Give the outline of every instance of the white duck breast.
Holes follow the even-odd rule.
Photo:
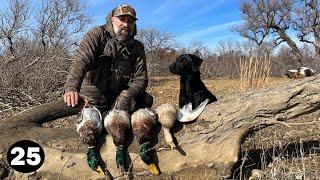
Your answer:
[[[77,121],[76,128],[78,133],[85,143],[89,143],[89,144],[95,139],[93,138],[99,136],[101,132],[103,127],[102,123],[102,119],[101,114],[98,109],[97,109],[94,107],[86,107],[88,108],[83,108],[80,116],[77,117]]]
[[[131,117],[131,120],[133,131],[134,136],[137,137],[138,141],[147,141],[151,139],[152,133],[152,129],[157,123],[157,115],[153,110],[148,108],[143,108],[145,109],[140,109],[133,113]]]
[[[113,109],[114,110],[109,111],[108,115],[104,118],[104,126],[109,134],[113,137],[113,140],[116,146],[121,145],[122,145],[124,140],[126,131],[130,128],[130,117],[128,113],[126,111]]]

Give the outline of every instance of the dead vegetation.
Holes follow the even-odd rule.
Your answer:
[[[239,178],[247,179],[251,174],[251,169],[257,169],[253,172],[260,174],[262,179],[286,179],[287,177],[301,179],[305,177],[308,179],[316,179],[319,174],[318,162],[319,158],[319,148],[320,129],[318,124],[312,123],[308,124],[308,122],[317,121],[320,113],[316,112],[302,116],[294,120],[294,123],[299,122],[303,124],[297,124],[290,127],[279,125],[272,126],[256,132],[246,139],[241,148],[241,154],[239,158],[239,165],[235,167],[233,174],[233,178]],[[160,104],[165,103],[170,103],[177,104],[177,99],[179,87],[177,86],[179,81],[176,77],[159,77],[155,78],[151,78],[148,92],[155,96],[155,101],[154,108]],[[206,79],[204,81],[208,88],[217,95],[218,99],[224,98],[238,94],[240,90],[240,83],[239,79]],[[187,169],[170,175],[165,173],[159,177],[163,178],[182,177],[206,179],[216,179],[219,175],[212,170],[216,165],[208,165],[200,167]],[[74,123],[71,118],[68,122],[61,120],[45,124],[47,126],[63,130],[63,128],[69,128],[74,131]],[[265,86],[272,87],[276,87],[280,84],[293,83],[293,80],[282,78],[271,78]],[[74,132],[74,140],[78,138]],[[75,148],[70,146],[69,148]]]
[[[73,60],[73,52],[89,21],[88,17],[82,14],[84,7],[80,0],[66,0],[44,1],[35,16],[31,18],[29,1],[10,0],[8,11],[1,13],[0,40],[0,122],[4,117],[8,117],[40,104],[46,103],[61,97],[63,86],[68,69]],[[307,38],[309,32],[305,30],[308,21],[299,21],[298,17],[315,22],[314,26],[319,27],[318,19],[311,20],[315,17],[319,17],[319,5],[317,1],[309,0],[300,3],[305,8],[297,9],[296,30],[300,32],[299,37],[301,41],[310,44],[298,49],[292,42],[289,47],[281,47],[275,52],[274,44],[262,41],[265,37],[253,41],[259,41],[258,46],[250,41],[241,43],[232,41],[220,42],[219,47],[214,51],[210,51],[200,42],[194,42],[189,48],[181,47],[175,44],[176,39],[174,35],[153,28],[140,31],[141,40],[145,39],[150,80],[148,90],[155,98],[154,107],[164,103],[178,104],[179,79],[169,73],[168,66],[179,55],[183,53],[192,53],[199,54],[204,60],[201,71],[205,84],[220,99],[242,92],[262,87],[271,87],[283,83],[292,83],[293,81],[281,77],[286,70],[292,68],[299,57],[303,65],[319,70],[319,45]],[[260,171],[253,171],[262,179],[317,179],[319,175],[320,149],[319,145],[320,133],[319,123],[309,123],[318,120],[320,113],[315,112],[301,117],[294,121],[303,123],[289,127],[281,125],[272,126],[259,131],[246,139],[241,148],[242,155],[233,175],[234,178],[245,179],[249,178],[252,168]],[[166,177],[215,179],[217,175],[210,169],[213,165],[185,170]],[[59,129],[63,132],[63,127],[70,131],[74,130],[73,118],[71,117],[43,124],[46,127]],[[288,37],[279,30],[271,35],[281,34],[280,38],[275,38],[277,44],[283,43]],[[311,40],[319,41],[319,29],[314,27],[316,38]],[[30,22],[33,18],[35,25],[30,29]],[[4,153],[0,147],[1,162]],[[284,12],[279,5],[278,11]],[[265,5],[261,10],[269,9]],[[262,1],[255,1],[257,6]],[[249,13],[255,8],[245,11]],[[290,0],[285,3],[292,3]]]
[[[261,179],[317,179],[320,174],[319,164],[320,154],[320,128],[319,123],[312,123],[319,120],[320,112],[316,112],[302,116],[296,119],[288,121],[296,124],[289,127],[282,125],[271,126],[256,132],[248,137],[241,146],[241,156],[238,165],[234,170],[233,177],[237,179],[248,179],[251,175],[252,169],[257,169],[261,176]],[[157,78],[152,80],[153,85],[148,88],[152,95],[166,92],[171,96],[168,98],[156,98],[155,106],[167,102],[172,102],[177,104],[176,96],[178,95],[178,89],[175,85],[179,81],[174,78]],[[240,82],[239,79],[205,79],[205,83],[209,89],[217,95],[218,99],[227,97],[239,93]],[[269,87],[277,87],[281,84],[293,83],[295,81],[284,78],[270,78],[266,86]],[[217,174],[211,174],[210,170],[203,168],[190,170],[193,172],[206,172],[206,177],[202,176],[203,179],[212,177],[216,178]],[[194,175],[183,170],[186,177],[196,177],[200,175]],[[300,124],[295,122],[301,122]]]
[[[270,76],[270,71],[271,67],[270,64],[270,60],[265,58],[266,59],[262,60],[255,58],[252,57],[248,60],[240,60],[240,89],[242,92],[255,88],[261,88],[266,86],[269,80]]]

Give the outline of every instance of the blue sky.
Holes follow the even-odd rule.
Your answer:
[[[235,26],[241,22],[241,13],[239,8],[241,0],[152,0],[81,0],[87,4],[87,15],[91,17],[94,22],[87,27],[91,28],[97,25],[101,25],[105,23],[105,18],[109,11],[120,4],[126,3],[131,5],[136,9],[138,19],[137,24],[138,28],[156,28],[170,33],[176,36],[177,43],[185,47],[190,47],[192,41],[199,41],[204,43],[209,49],[213,50],[219,46],[219,42],[224,41],[241,41],[245,39],[235,32],[231,31],[231,27]],[[292,39],[296,42],[298,46],[302,46],[302,42],[299,42],[294,31],[289,31],[288,33]],[[0,7],[0,11],[7,7],[7,0]],[[31,0],[32,3],[40,3],[40,0]]]
[[[231,40],[238,40],[242,38],[236,33],[231,31],[231,26],[235,25],[242,21],[239,8],[240,4],[240,0],[160,0],[153,1],[147,0],[129,0],[125,1],[121,0],[90,0],[88,4],[88,12],[94,21],[92,26],[103,24],[105,21],[105,17],[110,10],[119,4],[128,3],[136,9],[138,19],[137,24],[138,28],[145,28],[154,27],[161,30],[164,30],[177,36],[177,39],[180,44],[187,46],[194,40],[203,42],[208,48],[213,49],[217,46],[220,41]]]

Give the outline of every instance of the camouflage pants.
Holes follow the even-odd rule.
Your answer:
[[[142,94],[142,95],[132,99],[131,102],[130,114],[131,114],[137,110],[141,108],[151,108],[151,107],[153,103],[153,97],[148,93],[146,92]]]

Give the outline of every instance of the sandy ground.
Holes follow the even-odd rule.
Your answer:
[[[302,116],[294,120],[295,122],[301,122],[301,124],[296,124],[289,128],[281,125],[275,125],[259,131],[247,137],[242,145],[242,151],[239,163],[234,169],[233,178],[240,178],[239,172],[245,180],[250,176],[252,169],[258,169],[262,179],[319,179],[320,175],[320,124],[316,123],[308,124],[308,122],[317,121],[320,116],[320,112],[314,112],[314,113]],[[80,144],[79,149],[76,148],[79,143],[78,137],[75,130],[75,116],[64,118],[42,125],[46,128],[39,128],[35,131],[40,134],[34,140],[39,143],[63,153],[81,152],[85,153],[86,147]],[[166,77],[157,77],[151,78],[147,91],[155,97],[153,109],[163,103],[167,103],[178,104],[179,82],[178,78]],[[149,176],[136,176],[137,179],[218,179],[219,172],[216,172],[211,165],[207,166],[187,169],[169,175],[164,173],[157,177]],[[235,93],[239,93],[239,79],[208,79],[204,81],[208,88],[214,94],[220,99]],[[20,134],[18,129],[17,133],[11,137],[1,140],[1,144],[9,144],[20,138],[26,138],[35,135],[24,134]],[[283,78],[272,78],[266,86],[275,86],[282,83],[290,83],[291,80]],[[40,174],[40,176],[50,179],[56,179],[58,172],[54,174]],[[138,151],[136,142],[133,142],[129,149],[130,153]],[[163,146],[162,134],[160,131],[157,148]],[[67,155],[56,158],[56,162],[66,160]],[[4,150],[0,149],[0,161],[4,156]],[[67,171],[72,170],[72,166],[70,166]],[[14,176],[18,178],[24,176]],[[2,172],[5,174],[9,172]]]

